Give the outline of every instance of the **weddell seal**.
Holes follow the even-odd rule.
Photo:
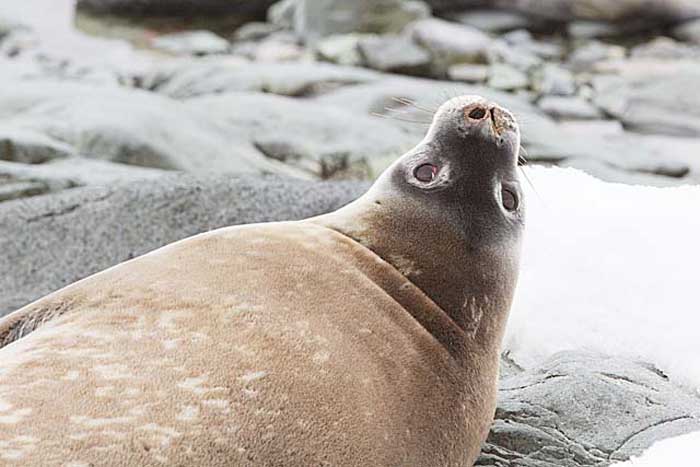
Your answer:
[[[464,95],[441,105],[424,140],[389,167],[363,197],[338,211],[306,220],[224,228],[179,241],[73,284],[0,320],[0,457],[3,465],[40,466],[471,466],[494,416],[500,345],[517,277],[523,210],[517,172],[519,129],[509,112],[481,98]]]

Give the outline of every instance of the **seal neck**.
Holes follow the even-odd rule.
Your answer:
[[[421,324],[453,354],[497,353],[490,358],[497,358],[513,294],[514,277],[501,277],[517,270],[517,264],[494,264],[494,262],[515,261],[502,257],[502,253],[480,251],[476,255],[465,246],[463,237],[446,226],[426,226],[419,213],[406,206],[404,211],[400,202],[371,191],[349,205],[334,212],[308,220],[335,230],[368,248],[396,269],[421,290],[449,317],[436,326],[434,321]]]

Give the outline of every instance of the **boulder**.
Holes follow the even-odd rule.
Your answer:
[[[12,162],[0,161],[0,180],[4,180],[5,184],[12,183],[31,183],[44,188],[39,193],[32,193],[25,196],[57,191],[68,188],[83,186],[106,186],[137,181],[148,181],[172,173],[161,170],[114,163],[78,157],[70,157],[50,161],[42,164],[27,164]]]
[[[492,88],[497,90],[510,91],[527,88],[529,85],[529,79],[527,75],[516,68],[506,64],[495,63],[490,67],[488,85]]]
[[[202,110],[198,112],[182,103],[157,94],[127,88],[105,87],[47,81],[29,82],[4,82],[0,94],[0,119],[11,127],[23,129],[22,138],[12,139],[12,147],[19,148],[32,144],[52,157],[59,151],[105,160],[141,166],[197,172],[214,170],[244,173],[277,172],[286,168],[278,164],[273,164],[244,140],[237,137]],[[9,151],[12,160],[17,160],[18,149]]]
[[[0,249],[3,253],[0,267],[0,316],[12,311],[53,291],[89,275],[182,238],[226,225],[305,218],[336,209],[360,195],[368,187],[363,183],[335,182],[306,182],[275,177],[215,175],[193,177],[188,175],[170,175],[149,180],[100,187],[73,188],[56,194],[0,203]]]
[[[487,80],[489,76],[489,67],[485,65],[471,64],[456,64],[449,67],[447,71],[447,75],[450,80],[474,83],[481,83]]]
[[[498,405],[495,420],[481,456],[475,465],[485,467],[561,467],[606,466],[639,454],[658,440],[700,430],[700,399],[676,384],[651,365],[621,358],[577,351],[558,353],[540,367],[524,370],[506,366],[506,372],[500,383]]]
[[[622,69],[623,75],[611,78],[599,77],[594,80],[596,91],[595,103],[608,113],[622,121],[626,128],[643,133],[696,137],[700,136],[700,96],[694,90],[700,80],[700,68],[695,61],[674,61],[673,66],[658,68],[649,65],[648,61],[641,61],[639,69],[628,66]]]
[[[187,100],[187,106],[197,112],[206,112],[209,117],[230,128],[232,133],[238,134],[269,158],[314,177],[327,178],[372,178],[397,157],[420,140],[387,120],[342,108],[281,96],[257,93],[225,93],[217,96],[194,98]]]
[[[544,112],[553,117],[559,119],[598,119],[602,117],[600,110],[585,100],[575,96],[568,97],[558,96],[546,96],[539,100],[538,105]]]
[[[201,55],[226,53],[229,49],[230,43],[223,38],[209,31],[201,30],[199,31],[190,31],[166,34],[157,37],[152,40],[150,45],[155,48],[167,52],[178,55]]]
[[[575,94],[576,90],[576,84],[574,76],[572,72],[553,63],[548,63],[534,74],[533,81],[533,87],[539,94],[546,95],[569,96]]]
[[[358,43],[359,50],[365,64],[369,67],[380,71],[393,72],[411,75],[426,75],[430,74],[431,56],[426,50],[415,43],[408,37],[400,35],[378,35],[362,39]]]
[[[359,43],[361,39],[374,36],[367,34],[352,33],[350,34],[341,34],[329,36],[318,41],[315,45],[315,50],[319,59],[340,65],[351,66],[361,66],[365,63],[359,49]]]
[[[309,42],[313,42],[328,35],[357,32],[366,33],[395,33],[400,31],[408,24],[415,20],[429,16],[430,10],[424,2],[416,0],[297,0],[294,11],[294,29],[297,34]]]
[[[491,37],[478,29],[470,26],[434,18],[414,22],[410,27],[409,31],[415,41],[429,51],[433,58],[433,66],[439,72],[444,73],[450,65],[461,63],[486,63],[493,41]]]
[[[325,63],[253,63],[239,59],[226,57],[210,57],[193,61],[183,60],[157,66],[135,78],[139,87],[178,99],[228,92],[256,91],[291,96],[304,96],[341,86],[369,82],[380,78],[375,72],[358,68],[334,65]]]

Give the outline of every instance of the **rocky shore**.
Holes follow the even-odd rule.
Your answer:
[[[696,185],[700,180],[700,93],[700,8],[691,0],[606,2],[558,0],[544,10],[537,1],[411,0],[349,1],[321,0],[171,2],[120,0],[78,0],[76,17],[73,0],[29,0],[24,7],[0,6],[0,249],[0,316],[71,282],[175,240],[223,225],[302,218],[332,210],[354,199],[398,155],[420,141],[438,104],[457,94],[482,94],[513,110],[522,126],[523,154],[529,163],[580,168],[605,181],[656,186]],[[578,351],[558,354],[537,368],[522,368],[505,356],[499,406],[492,432],[477,466],[605,466],[640,453],[656,440],[700,429],[700,398],[647,363]],[[51,21],[38,21],[36,11],[55,8]],[[198,21],[181,21],[197,2]]]

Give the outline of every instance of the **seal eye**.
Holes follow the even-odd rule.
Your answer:
[[[518,199],[516,194],[512,191],[506,188],[502,188],[501,196],[502,200],[502,204],[506,210],[511,211],[515,211],[518,207]]]
[[[433,181],[438,171],[438,167],[432,164],[427,163],[419,166],[414,170],[414,177],[418,180],[424,183],[428,183]]]

